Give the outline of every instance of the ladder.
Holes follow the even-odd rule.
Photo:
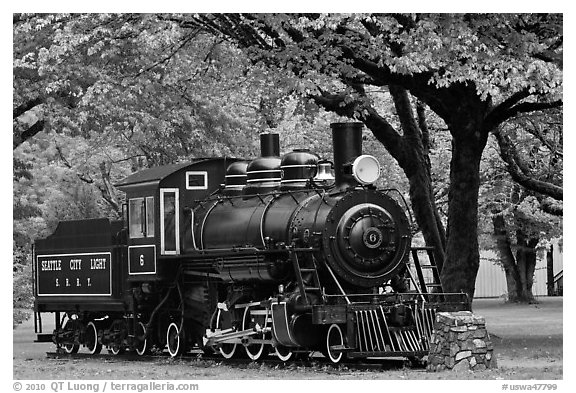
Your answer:
[[[411,251],[419,283],[420,291],[429,301],[430,294],[439,294],[440,299],[438,300],[444,301],[443,290],[440,279],[439,270],[434,257],[433,247],[412,247]],[[428,258],[428,264],[423,264],[420,262],[419,253],[426,251]],[[432,274],[432,281],[426,281],[426,278],[423,273],[424,269],[430,270]]]
[[[302,266],[297,254],[300,252],[306,252],[311,253],[314,249],[300,249],[291,247],[289,250],[289,255],[292,262],[298,285],[303,303],[306,306],[311,306],[307,294],[310,293],[315,293],[321,297],[323,296],[319,277],[315,261],[312,254],[310,254],[310,258],[306,258],[303,264],[307,266]],[[310,283],[304,280],[304,276],[310,276],[311,273],[312,283]]]

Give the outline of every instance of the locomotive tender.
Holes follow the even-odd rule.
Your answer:
[[[419,279],[408,269],[412,227],[407,211],[390,195],[396,190],[379,190],[373,185],[380,175],[380,166],[374,157],[362,154],[362,123],[332,123],[334,163],[327,162],[305,149],[295,150],[280,158],[278,134],[261,134],[261,156],[251,161],[227,158],[196,159],[188,163],[145,169],[124,179],[115,186],[126,193],[125,220],[94,219],[60,222],[53,235],[36,241],[34,251],[35,326],[39,341],[53,341],[59,350],[74,354],[83,345],[91,355],[99,353],[104,345],[113,355],[129,350],[141,355],[166,348],[171,356],[178,356],[195,347],[224,357],[247,356],[254,361],[272,353],[285,361],[295,355],[319,351],[335,364],[344,358],[400,356],[419,358],[426,355],[435,313],[440,309],[465,309],[466,301],[447,302],[443,293],[428,294],[415,248],[412,252]],[[42,333],[42,313],[54,313],[56,328],[52,334]],[[406,291],[406,276],[410,278],[417,291]]]

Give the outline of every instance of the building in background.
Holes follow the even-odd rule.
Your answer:
[[[480,265],[476,281],[475,298],[500,297],[506,297],[507,293],[506,277],[504,270],[501,266],[494,262],[498,257],[496,253],[489,251],[482,251]],[[549,250],[543,253],[538,253],[537,263],[535,268],[534,281],[532,291],[535,296],[547,296],[548,292],[547,283],[548,283],[547,258],[547,253]],[[554,281],[553,289],[553,295],[562,296],[563,292],[563,254],[561,245],[561,241],[554,241],[552,246],[553,250],[552,276]]]

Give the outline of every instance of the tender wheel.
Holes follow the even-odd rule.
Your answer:
[[[182,355],[184,352],[185,342],[184,331],[180,332],[179,326],[173,321],[168,327],[166,335],[167,346],[169,353],[171,357],[176,357]]]
[[[146,326],[141,322],[140,321],[136,327],[136,337],[138,341],[138,343],[135,349],[136,349],[136,353],[141,356],[142,356],[148,353],[149,349],[148,345],[148,341],[146,337]]]
[[[326,342],[325,353],[328,358],[332,363],[336,364],[340,362],[343,356],[343,352],[337,352],[332,349],[333,346],[344,346],[344,340],[342,332],[340,327],[336,324],[332,324],[329,328],[326,337]]]
[[[260,359],[264,353],[265,344],[254,344],[244,345],[246,353],[250,359],[255,361]],[[251,308],[247,307],[244,313],[242,326],[242,330],[246,330],[253,327],[251,321],[250,309]],[[263,335],[255,337],[263,340]]]
[[[78,352],[80,346],[77,344],[64,344],[62,347],[67,354],[74,354]]]
[[[218,329],[224,330],[232,327],[232,314],[231,312],[218,309],[216,320],[215,328]],[[222,344],[219,350],[224,358],[229,359],[233,357],[236,353],[237,348],[238,344],[234,343],[235,344]]]
[[[96,327],[93,321],[88,323],[86,328],[85,335],[84,344],[87,348],[90,354],[99,354],[102,348],[102,344],[98,342],[98,332]]]
[[[118,319],[112,322],[109,329],[109,334],[114,338],[107,343],[108,348],[108,352],[114,355],[119,355],[124,353],[126,349],[124,345],[125,339],[127,335],[127,329],[124,320]]]
[[[79,330],[82,328],[78,320],[68,319],[64,326],[64,331],[68,332],[72,332],[75,338],[79,334]],[[75,343],[73,344],[63,344],[62,347],[66,354],[74,354],[79,351],[80,345]]]
[[[292,358],[293,354],[293,353],[289,348],[281,346],[277,346],[275,349],[275,353],[281,361],[285,362]]]
[[[114,345],[108,349],[108,352],[114,355],[120,355],[124,353],[125,351],[125,350],[122,346]]]

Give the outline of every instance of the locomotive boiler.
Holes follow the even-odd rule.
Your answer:
[[[417,250],[411,247],[412,227],[406,203],[400,204],[393,189],[382,190],[374,186],[382,171],[376,158],[362,153],[362,123],[332,123],[333,163],[303,148],[281,155],[278,134],[261,134],[261,155],[251,161],[228,158],[198,159],[188,163],[148,169],[132,175],[115,185],[126,194],[126,218],[121,222],[61,222],[53,235],[36,243],[35,258],[36,321],[43,312],[54,312],[57,328],[50,336],[38,329],[39,339],[50,339],[66,352],[77,352],[82,345],[95,354],[105,345],[113,354],[132,349],[139,354],[166,349],[171,356],[178,356],[194,348],[228,357],[247,356],[254,361],[271,354],[283,359],[320,352],[335,364],[345,357],[392,356],[423,357],[427,352],[435,312],[440,309],[464,309],[468,305],[462,300],[447,302],[439,284],[437,270],[431,258],[426,268],[432,272],[433,284],[426,283]],[[65,267],[55,272],[42,269],[57,260]],[[105,276],[108,285],[87,286]],[[90,269],[90,261],[99,261],[101,269]]]
[[[262,156],[248,164],[246,172],[247,182],[241,193],[215,196],[205,200],[193,211],[194,221],[192,236],[197,247],[184,251],[210,254],[214,250],[230,250],[219,258],[223,281],[240,282],[253,279],[262,282],[282,281],[293,270],[289,255],[297,249],[307,249],[315,260],[322,262],[323,270],[342,279],[342,285],[351,288],[369,288],[381,285],[394,273],[407,256],[410,245],[410,225],[405,212],[389,195],[378,191],[372,186],[380,174],[379,164],[374,157],[362,154],[360,125],[332,124],[335,155],[334,169],[335,179],[328,187],[314,184],[319,160],[314,154],[301,150],[288,153],[280,161],[277,135],[262,134]],[[238,250],[254,249],[252,260],[246,253],[239,264]]]

